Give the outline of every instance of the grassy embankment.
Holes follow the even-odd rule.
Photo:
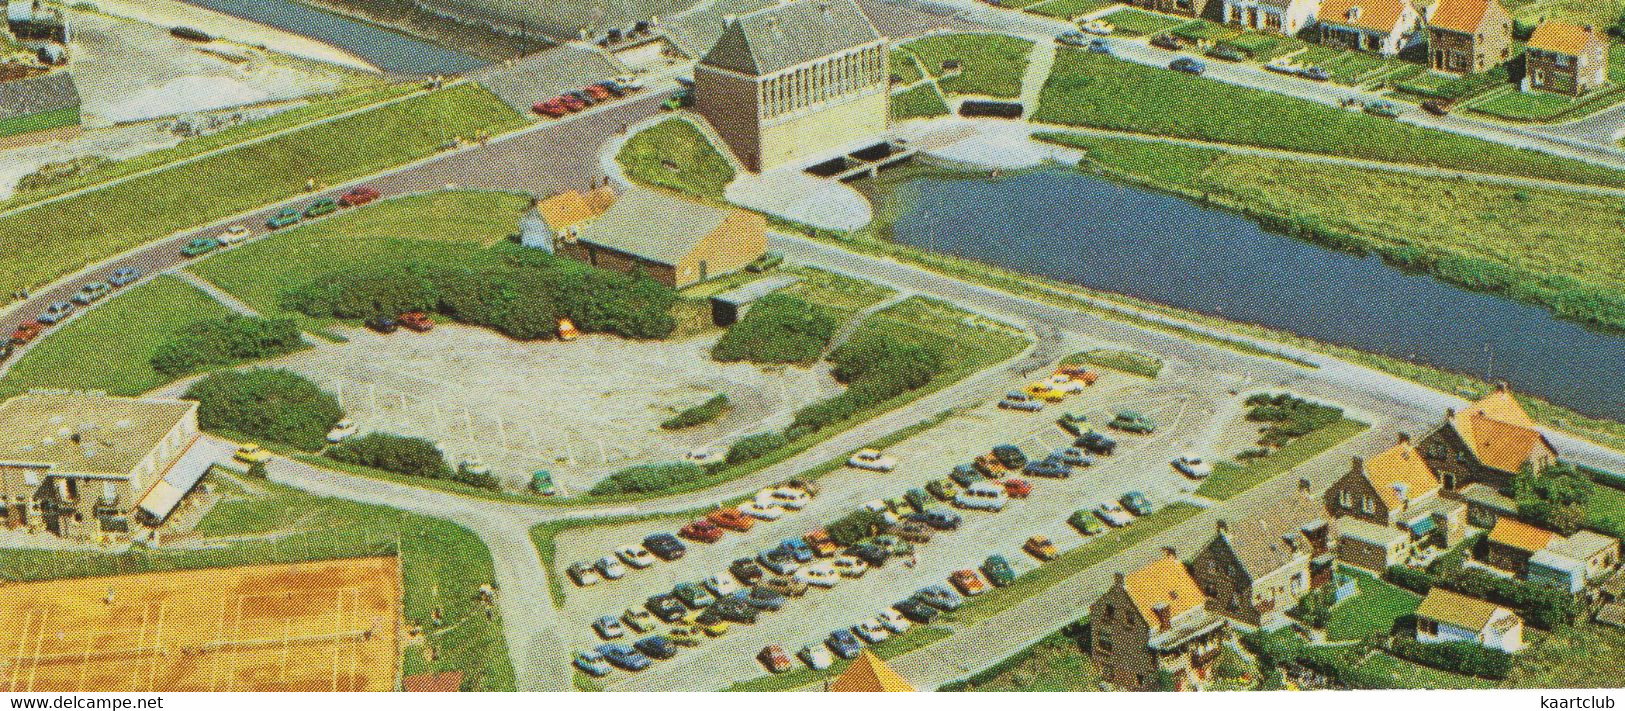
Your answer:
[[[340,183],[434,154],[449,137],[474,135],[479,130],[496,134],[523,124],[524,119],[480,86],[466,84],[413,98],[353,116],[301,130],[0,218],[0,252],[19,256],[0,265],[0,291],[31,287],[180,230],[303,194],[307,178],[323,185]]]
[[[457,670],[465,672],[471,690],[513,691],[514,678],[498,616],[489,620],[477,596],[478,587],[495,579],[490,551],[469,530],[448,521],[335,499],[323,498],[261,480],[241,480],[217,472],[209,476],[225,498],[197,525],[197,534],[217,544],[198,549],[172,548],[153,550],[138,547],[124,553],[35,550],[0,550],[0,579],[39,580],[304,561],[401,553],[405,623],[430,631],[438,658],[429,662],[422,644],[406,647],[403,674]],[[441,608],[445,624],[434,625],[431,611]]]
[[[1062,365],[1092,365],[1152,379],[1157,378],[1164,364],[1162,360],[1148,354],[1138,352],[1101,348],[1069,355],[1061,360]]]
[[[1214,470],[1196,491],[1198,495],[1217,500],[1227,500],[1291,470],[1369,428],[1367,423],[1344,418],[1330,425],[1295,439],[1266,456],[1251,460],[1246,465],[1224,460],[1215,464]]]
[[[735,178],[735,171],[731,163],[709,143],[703,134],[685,119],[671,118],[644,130],[627,140],[616,157],[629,177],[635,181],[714,201],[723,201],[725,187]]]
[[[1024,76],[1033,45],[1031,41],[1000,34],[951,34],[929,36],[906,43],[901,47],[917,56],[928,74],[937,79],[942,91],[952,94],[987,96],[998,98],[1014,98],[1020,95]],[[945,70],[942,63],[956,59],[962,66],[957,70]]]

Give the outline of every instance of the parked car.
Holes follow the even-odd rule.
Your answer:
[[[1061,462],[1069,466],[1087,467],[1094,465],[1094,460],[1088,456],[1086,452],[1081,448],[1073,446],[1058,450],[1055,454]]]
[[[630,91],[634,91],[641,90],[644,86],[642,80],[634,75],[629,74],[619,75],[613,78],[614,82],[625,90]]]
[[[842,629],[831,632],[825,642],[827,647],[838,656],[844,659],[852,659],[857,657],[862,648],[861,642],[849,630]]]
[[[590,564],[585,562],[577,562],[570,565],[567,570],[567,574],[578,586],[585,587],[597,584],[602,581],[602,577],[598,570]]]
[[[77,309],[76,305],[70,301],[58,301],[52,303],[33,320],[40,324],[49,325],[54,325],[67,318]]]
[[[1080,436],[1089,430],[1088,420],[1086,414],[1081,411],[1076,412],[1069,412],[1064,414],[1056,420],[1056,424],[1065,431],[1074,436]]]
[[[687,89],[681,89],[665,100],[662,104],[662,110],[673,111],[678,110],[692,105],[693,101],[693,95],[691,90]]]
[[[616,549],[616,556],[628,566],[634,569],[642,569],[650,567],[656,561],[655,556],[646,549],[640,546],[633,546],[629,545]]]
[[[986,481],[974,483],[955,496],[954,503],[957,507],[964,508],[997,512],[1002,510],[1007,502],[1008,496],[1004,488],[994,483]]]
[[[1132,516],[1117,503],[1108,501],[1098,504],[1093,513],[1109,526],[1114,527],[1122,527],[1130,525],[1133,521]]]
[[[974,570],[964,569],[952,572],[947,580],[961,593],[968,597],[981,594],[988,589],[988,585]]]
[[[1023,470],[1024,475],[1051,478],[1069,478],[1072,472],[1070,468],[1062,461],[1058,459],[1030,462]]]
[[[1028,460],[1026,456],[1017,446],[1009,444],[1001,444],[993,447],[991,453],[1008,470],[1018,470],[1024,466]]]
[[[603,644],[596,649],[610,664],[628,671],[640,671],[651,666],[652,662],[648,657],[629,646],[622,644]]]
[[[636,650],[653,659],[664,660],[674,658],[679,648],[663,635],[653,635],[639,640],[633,645]]]
[[[893,608],[901,615],[912,622],[920,624],[928,624],[941,614],[938,609],[911,597],[894,605]]]
[[[1175,71],[1186,73],[1199,76],[1205,72],[1205,65],[1200,61],[1187,57],[1181,57],[1170,63],[1169,68]]]
[[[921,602],[944,611],[956,610],[964,604],[963,598],[945,585],[932,585],[921,589],[916,592],[915,598]]]
[[[673,594],[658,594],[648,598],[644,607],[665,623],[671,623],[680,619],[686,612],[684,605]]]
[[[956,495],[958,490],[953,480],[947,479],[932,480],[926,485],[926,489],[929,494],[938,500],[943,501],[951,500]]]
[[[331,444],[336,444],[352,437],[358,432],[358,426],[354,420],[349,418],[343,418],[337,422],[333,428],[327,433],[326,440]]]
[[[811,562],[817,556],[811,547],[804,541],[798,538],[786,538],[781,541],[780,548],[787,553],[798,563],[806,563]]]
[[[245,225],[239,224],[233,224],[229,226],[217,237],[218,241],[225,245],[233,245],[238,244],[246,240],[251,236],[251,232]]]
[[[71,297],[71,301],[79,306],[88,305],[97,301],[110,293],[111,289],[106,283],[100,281],[87,283]]]
[[[870,543],[861,543],[847,548],[846,554],[858,558],[871,568],[883,567],[891,556],[890,551],[883,547]]]
[[[832,561],[822,561],[803,567],[794,574],[795,578],[814,586],[825,588],[830,588],[837,584],[841,578]]]
[[[574,665],[583,672],[591,676],[600,677],[609,673],[611,668],[605,659],[604,655],[595,650],[586,650],[575,653],[573,660]]]
[[[955,467],[950,474],[950,483],[962,488],[982,480],[986,476],[983,471],[974,465],[966,465],[962,464]],[[952,494],[957,494],[957,488],[949,487]],[[997,471],[1002,473],[1002,465],[998,465]]]
[[[914,551],[913,545],[895,534],[883,534],[873,538],[870,543],[885,550],[891,558],[912,555]]]
[[[785,595],[765,586],[754,586],[743,599],[749,605],[757,609],[767,611],[779,611],[788,601]]]
[[[754,585],[762,579],[765,574],[761,566],[750,558],[741,558],[733,561],[729,569],[730,573],[741,583],[745,585]]]
[[[1041,561],[1048,561],[1053,559],[1058,555],[1058,551],[1054,544],[1047,536],[1035,535],[1026,540],[1023,545],[1024,551]]]
[[[380,198],[380,192],[372,187],[360,186],[352,189],[344,193],[338,200],[339,204],[344,207],[354,207],[364,205]]]
[[[781,673],[790,669],[792,663],[787,653],[778,644],[771,644],[766,647],[757,655],[757,659],[767,671],[774,674]]]
[[[1096,455],[1109,456],[1115,452],[1116,441],[1098,432],[1090,432],[1075,440],[1074,445]]]
[[[186,257],[195,257],[203,255],[213,251],[221,246],[221,242],[213,237],[196,237],[185,244],[181,249],[181,254]]]
[[[532,109],[535,113],[552,118],[560,118],[570,113],[570,110],[562,100],[556,97],[533,104]]]
[[[1127,510],[1138,516],[1148,515],[1154,511],[1154,507],[1147,497],[1142,492],[1136,491],[1130,491],[1121,497],[1120,502]]]
[[[769,492],[769,499],[773,505],[792,511],[799,511],[811,503],[812,497],[805,491],[798,488],[786,486],[781,486],[773,489]]]
[[[800,597],[806,593],[808,586],[804,581],[797,580],[789,575],[777,575],[767,579],[763,584],[768,590],[788,598]]]
[[[876,621],[893,634],[902,634],[908,631],[912,626],[911,622],[905,616],[895,609],[885,609],[877,616]]]
[[[617,618],[611,615],[599,617],[592,625],[595,632],[605,640],[618,638],[624,636],[626,632],[625,628]]]
[[[1422,108],[1429,113],[1436,116],[1444,116],[1450,113],[1455,103],[1453,100],[1441,99],[1430,99],[1421,104]]]
[[[1103,19],[1093,19],[1079,25],[1083,31],[1090,34],[1103,36],[1112,34],[1115,29],[1113,24]]]
[[[722,529],[704,519],[698,519],[687,524],[680,529],[678,535],[686,539],[706,543],[714,543],[724,535]]]
[[[1224,61],[1239,62],[1247,60],[1248,58],[1247,54],[1236,48],[1226,45],[1218,45],[1207,53],[1210,57]]]
[[[743,514],[737,507],[730,507],[712,512],[706,518],[709,522],[719,527],[744,533],[754,527],[757,520]]]
[[[612,98],[612,93],[606,88],[598,84],[592,84],[582,88],[580,91],[592,99],[601,102]]]
[[[860,469],[881,472],[890,472],[894,470],[898,462],[896,458],[882,453],[873,449],[863,449],[853,455],[848,461],[849,466]]]
[[[1103,532],[1100,522],[1087,509],[1079,509],[1070,516],[1067,522],[1082,535],[1091,536]]]
[[[290,207],[284,208],[267,220],[266,225],[267,228],[274,230],[293,225],[301,221],[302,216],[299,210]]]
[[[691,609],[699,609],[715,603],[715,598],[700,584],[688,582],[683,582],[676,585],[673,590],[673,595]]]
[[[240,447],[233,455],[234,460],[248,465],[263,464],[268,462],[274,457],[273,453],[265,449],[256,443],[247,443]]]
[[[1041,411],[1044,407],[1043,402],[1028,396],[1023,393],[1016,397],[1017,393],[1011,393],[998,403],[998,408],[1027,412],[1036,412]]]
[[[1149,418],[1135,411],[1120,411],[1107,426],[1126,432],[1138,434],[1149,434],[1155,432],[1157,424]]]
[[[622,612],[621,620],[630,631],[641,634],[652,630],[655,625],[655,616],[645,609],[629,608]]]
[[[1106,40],[1097,38],[1090,41],[1085,50],[1095,54],[1112,55],[1113,53],[1109,44]]]
[[[378,333],[385,334],[390,334],[398,331],[400,326],[398,321],[394,318],[383,316],[374,316],[364,321],[364,326]]]
[[[729,577],[719,576],[712,576],[703,582],[704,587],[720,600],[720,599],[729,595],[741,589],[735,581]]]
[[[911,515],[910,520],[920,521],[938,530],[956,530],[962,522],[962,517],[957,513],[936,507],[932,507],[926,511]]]
[[[666,632],[666,636],[673,644],[684,647],[696,647],[705,639],[706,635],[704,631],[691,625],[683,624],[671,626]]]
[[[125,286],[138,280],[142,273],[140,270],[132,267],[123,267],[113,271],[108,280],[109,284],[116,288]]]
[[[1365,104],[1363,111],[1368,114],[1382,118],[1397,118],[1399,114],[1397,107],[1392,102],[1386,101],[1373,101]]]
[[[880,643],[890,638],[891,634],[878,620],[871,619],[863,621],[851,627],[851,632],[865,643],[871,645]]]
[[[1197,457],[1183,456],[1171,461],[1172,466],[1178,471],[1186,476],[1196,479],[1204,479],[1211,474],[1213,467],[1212,463]]]
[[[315,202],[306,207],[303,214],[305,218],[313,218],[333,213],[339,209],[339,205],[337,201],[330,198],[326,198]]]
[[[894,528],[900,538],[911,543],[929,543],[934,534],[933,529],[927,524],[917,521],[904,521]]]
[[[827,669],[832,665],[834,660],[830,651],[822,646],[807,645],[798,652],[798,657],[810,668],[814,670],[822,670]]]
[[[614,555],[608,555],[603,557],[596,561],[595,566],[606,580],[616,580],[625,576],[627,569]]]
[[[787,513],[785,509],[774,504],[761,501],[750,501],[738,507],[740,512],[752,518],[767,521],[775,521],[784,517]]]
[[[1182,40],[1170,34],[1163,33],[1155,36],[1150,40],[1150,44],[1156,47],[1164,49],[1177,51],[1183,49],[1184,44]]]
[[[828,557],[838,553],[839,547],[824,529],[817,529],[804,535],[802,539],[817,557]]]
[[[1000,587],[1011,584],[1015,579],[1015,574],[1009,563],[1002,555],[996,554],[989,556],[984,562],[980,569],[992,585]]]
[[[689,625],[699,629],[710,637],[722,636],[729,629],[730,623],[708,609],[694,611],[684,616],[683,620]]]
[[[663,560],[670,561],[681,559],[686,551],[686,546],[674,536],[668,533],[657,533],[646,537],[642,542],[644,547],[653,554]]]
[[[759,613],[755,607],[736,597],[731,595],[719,598],[717,602],[708,608],[708,612],[728,623],[753,624],[757,621]]]
[[[758,273],[769,271],[778,267],[784,262],[784,256],[781,252],[773,251],[768,251],[745,266],[747,272]]]
[[[1298,75],[1301,70],[1290,58],[1284,57],[1280,57],[1271,60],[1263,66],[1266,70],[1289,75]]]
[[[16,346],[9,341],[0,342],[0,362],[5,361],[14,353]]]
[[[763,567],[777,575],[792,575],[800,566],[790,554],[780,549],[773,549],[759,554],[757,560]]]
[[[432,330],[434,323],[432,319],[426,314],[420,311],[413,311],[400,314],[397,320],[400,325],[414,332],[423,333]]]
[[[860,578],[868,571],[868,564],[856,555],[844,554],[836,558],[833,562],[834,569],[840,576],[850,578]]]

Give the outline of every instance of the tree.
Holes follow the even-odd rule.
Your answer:
[[[451,472],[443,454],[433,442],[424,439],[385,433],[370,433],[365,436],[353,439],[330,449],[326,455],[338,461],[356,464],[410,476],[428,478],[446,478]]]
[[[1512,483],[1513,497],[1517,503],[1520,517],[1566,536],[1572,535],[1579,530],[1587,515],[1588,507],[1596,486],[1589,477],[1566,463],[1560,463],[1537,475],[1526,469],[1515,476]]]
[[[194,384],[183,397],[199,401],[198,421],[201,428],[212,432],[286,444],[313,452],[325,445],[326,434],[344,414],[336,399],[296,373],[283,369],[258,368],[245,371],[223,371],[212,374]]]

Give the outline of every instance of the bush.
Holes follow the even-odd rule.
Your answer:
[[[442,453],[433,442],[424,439],[384,433],[370,433],[364,436],[352,439],[329,449],[325,455],[335,460],[410,476],[428,478],[449,478],[453,470],[446,462]]]
[[[722,362],[745,361],[756,363],[789,363],[807,365],[817,360],[840,326],[841,320],[831,311],[798,298],[783,294],[771,294],[753,305],[741,320],[732,325],[712,349],[712,358]]]
[[[1388,581],[1398,586],[1419,594],[1425,595],[1437,582],[1434,576],[1423,570],[1402,565],[1395,565],[1387,568],[1383,577]]]
[[[1342,418],[1343,412],[1341,408],[1310,402],[1285,393],[1279,394],[1256,394],[1248,398],[1246,404],[1251,408],[1246,416],[1249,421],[1271,423],[1262,433],[1259,444],[1267,446],[1280,447],[1292,440],[1337,422]]]
[[[1400,637],[1393,640],[1390,651],[1397,656],[1427,666],[1459,674],[1491,679],[1504,679],[1511,669],[1512,655],[1502,651],[1467,642],[1424,643],[1416,640]]]
[[[884,520],[878,513],[863,508],[841,518],[826,527],[826,531],[834,542],[842,546],[851,546],[877,533]]]
[[[1513,497],[1517,503],[1520,517],[1536,525],[1570,536],[1577,532],[1587,517],[1588,507],[1596,486],[1591,477],[1566,464],[1559,464],[1537,476],[1527,472],[1521,473],[1512,480]]]
[[[839,395],[807,406],[798,411],[793,420],[793,428],[821,429],[852,417],[862,410],[928,384],[945,365],[948,347],[946,343],[898,341],[889,339],[882,332],[874,331],[841,345],[829,357],[833,363],[832,376],[850,387]]]
[[[708,423],[717,420],[729,407],[729,397],[725,394],[717,394],[702,404],[689,408],[678,413],[661,424],[661,429],[672,430],[682,429]]]
[[[326,434],[343,415],[338,401],[311,382],[288,370],[258,368],[246,371],[225,371],[212,374],[192,385],[184,397],[199,401],[198,420],[202,429],[231,436],[241,436],[289,445],[312,452],[325,445]]]
[[[1330,621],[1331,609],[1335,602],[1335,581],[1318,587],[1306,594],[1288,614],[1310,626],[1319,629],[1324,629]]]
[[[224,317],[197,321],[174,331],[156,349],[150,361],[155,370],[166,377],[173,378],[211,368],[288,353],[304,346],[300,331],[292,319],[267,319],[231,314]]]
[[[780,448],[789,445],[789,439],[783,434],[776,432],[765,432],[747,436],[740,439],[731,446],[726,456],[726,462],[731,465],[755,460],[767,455]]]
[[[634,466],[622,469],[594,485],[588,494],[598,496],[648,493],[668,490],[672,488],[700,478],[707,472],[698,465],[690,462],[672,462]]]

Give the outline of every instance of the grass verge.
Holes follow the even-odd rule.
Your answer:
[[[919,57],[927,73],[938,78],[942,90],[951,94],[968,94],[1007,98],[1020,96],[1024,76],[1033,45],[1032,41],[1000,34],[946,34],[929,36],[903,44],[903,48]],[[959,70],[945,69],[944,62],[960,62]]]
[[[1196,491],[1197,495],[1216,500],[1227,500],[1293,469],[1369,428],[1369,424],[1346,418],[1293,440],[1270,454],[1243,465],[1228,461],[1218,462],[1210,475]]]
[[[1153,379],[1157,377],[1164,364],[1162,360],[1151,355],[1138,352],[1110,349],[1094,349],[1089,351],[1073,354],[1062,359],[1061,363],[1068,365],[1092,365]]]
[[[617,160],[631,179],[637,182],[672,189],[686,194],[718,201],[723,200],[725,188],[735,178],[735,170],[728,161],[693,124],[681,118],[670,118],[641,131],[627,140],[617,155]]]
[[[1421,603],[1421,598],[1407,590],[1397,587],[1356,568],[1343,566],[1341,572],[1354,578],[1359,589],[1358,594],[1332,607],[1325,631],[1329,640],[1362,640],[1374,635],[1387,635],[1398,619],[1414,613]]]
[[[948,115],[949,107],[936,86],[930,83],[925,83],[892,95],[892,116],[894,120],[899,121],[915,118],[927,118]]]

